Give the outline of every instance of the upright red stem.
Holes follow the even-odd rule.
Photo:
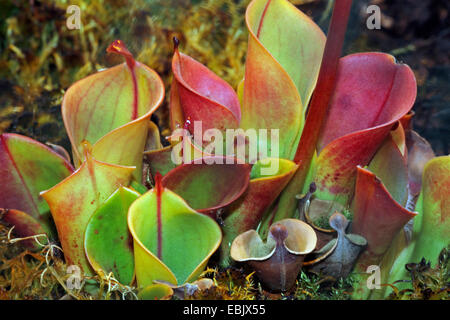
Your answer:
[[[295,154],[294,161],[300,165],[297,175],[294,179],[300,180],[299,185],[303,185],[315,151],[318,138],[334,91],[339,60],[342,51],[352,0],[335,0],[332,16],[319,75],[316,87],[307,114],[304,129]]]
[[[316,87],[308,110],[304,129],[295,154],[294,161],[300,166],[284,190],[273,209],[270,217],[262,225],[258,232],[265,238],[272,223],[281,219],[293,217],[297,203],[295,195],[302,192],[310,165],[316,149],[316,145],[335,86],[338,64],[342,49],[352,1],[350,0],[335,0],[332,17],[328,33],[322,62]]]

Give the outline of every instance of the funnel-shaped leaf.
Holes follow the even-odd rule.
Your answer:
[[[303,125],[305,111],[317,79],[325,42],[325,36],[318,26],[308,17],[287,1],[281,0],[254,0],[247,8],[246,21],[249,32],[249,38],[244,85],[241,128],[246,129],[279,129],[280,139],[279,154],[281,158],[292,159],[298,143]]]
[[[201,121],[203,131],[213,128],[221,130],[229,129],[238,127],[241,117],[241,112],[238,97],[230,85],[220,78],[205,66],[188,56],[179,52],[176,47],[172,62],[172,69],[174,76],[171,89],[170,105],[171,115],[171,123],[172,131],[183,126],[188,118],[192,125],[194,121]],[[190,124],[187,128],[193,134],[193,129]]]
[[[354,218],[352,222],[352,232],[361,235],[367,239],[368,243],[368,248],[361,256],[358,263],[364,268],[370,265],[379,263],[384,253],[386,252],[394,238],[407,222],[414,217],[416,213],[408,211],[392,198],[389,192],[379,179],[372,173],[364,168],[357,167],[357,178],[354,205]]]
[[[51,230],[53,229],[48,204],[38,195],[42,191],[52,187],[68,176],[73,172],[73,168],[69,162],[46,146],[32,139],[16,134],[2,134],[0,137],[0,208],[20,210],[30,215],[51,235]]]
[[[107,275],[112,272],[117,280],[123,284],[131,284],[134,277],[134,268],[133,241],[127,225],[127,216],[129,207],[140,195],[136,192],[124,187],[120,187],[108,198],[92,216],[88,223],[85,233],[85,237],[84,244],[86,255],[92,267],[97,273]]]
[[[139,288],[153,284],[153,280],[166,281],[175,285],[196,280],[206,265],[209,258],[219,246],[222,237],[220,228],[214,220],[191,209],[183,199],[171,191],[162,187],[159,174],[157,175],[156,187],[137,199],[130,207],[128,217],[128,225],[134,240],[134,246],[136,277]]]
[[[347,56],[341,59],[338,72],[336,88],[331,103],[330,109],[324,124],[318,146],[320,152],[317,161],[315,180],[318,189],[316,193],[320,198],[339,201],[343,204],[347,204],[353,194],[357,165],[363,166],[367,165],[395,123],[403,117],[412,107],[416,94],[416,84],[413,72],[408,66],[396,63],[392,56],[381,53],[362,53]]]
[[[309,225],[302,221],[294,219],[285,219],[273,224],[270,228],[267,242],[263,242],[258,233],[254,230],[250,230],[243,233],[236,237],[231,246],[230,254],[233,259],[240,262],[246,262],[255,270],[258,277],[269,289],[285,291],[290,289],[294,284],[303,262],[304,256],[314,250],[317,240],[315,232]]]
[[[369,164],[368,169],[378,177],[382,182],[394,200],[402,206],[405,207],[408,199],[408,176],[406,159],[401,153],[391,136],[388,136]]]
[[[354,202],[353,206],[354,216],[352,223],[352,232],[361,235],[367,239],[368,244],[367,249],[363,252],[359,258],[355,269],[362,274],[360,278],[359,284],[355,286],[354,298],[367,298],[371,292],[366,285],[367,277],[370,275],[366,273],[367,268],[372,265],[380,265],[381,261],[396,237],[403,229],[407,222],[416,216],[416,213],[408,210],[403,207],[391,196],[389,192],[379,179],[372,173],[365,169],[358,167]]]
[[[86,228],[92,215],[104,202],[112,193],[120,187],[128,185],[132,174],[135,168],[108,164],[96,160],[86,151],[85,160],[76,172],[49,190],[45,191],[41,193],[42,197],[47,201],[57,228],[58,234],[66,260],[68,264],[76,264],[86,273],[90,273],[90,267],[85,255],[84,244],[84,237]]]
[[[422,216],[421,223],[414,224],[414,232],[413,237],[414,247],[414,251],[409,262],[418,262],[424,257],[432,263],[436,263],[439,254],[443,248],[449,245],[450,241],[450,165],[450,156],[444,156],[435,158],[428,162],[425,167],[423,175],[421,203],[417,209]]]
[[[229,214],[224,221],[223,229],[224,233],[224,239],[221,246],[221,264],[226,266],[229,262],[229,252],[231,244],[236,236],[251,229],[256,229],[264,214],[272,204],[287,184],[295,172],[298,166],[290,160],[267,158],[256,162],[252,169],[252,176],[248,188],[241,198],[231,205],[229,209]],[[279,168],[275,174],[268,176],[262,175],[262,169],[266,166],[270,167],[275,165]]]
[[[408,263],[419,263],[423,257],[434,266],[441,250],[445,247],[449,245],[450,223],[450,207],[448,194],[450,194],[450,156],[442,156],[430,160],[426,165],[423,174],[422,191],[415,209],[420,213],[414,220],[412,235],[408,244],[404,236],[396,238],[397,248],[392,248],[394,263],[389,265],[389,272],[387,272],[387,283],[393,283],[394,281],[410,279],[410,275],[406,272],[405,265]],[[388,289],[385,294],[390,294]]]
[[[179,195],[181,197],[186,200],[190,207],[199,212],[207,214],[213,217],[216,210],[225,207],[240,197],[247,188],[250,177],[251,165],[247,164],[239,164],[235,158],[218,156],[201,158],[181,165],[167,173],[162,180],[163,186]]]
[[[398,129],[402,129],[401,124],[397,129],[391,132],[372,160],[368,168],[382,181],[384,186],[395,201],[403,207],[407,206],[408,192],[408,176],[406,159],[402,154],[399,148],[398,140],[394,141]],[[406,232],[407,225],[399,230],[390,243],[387,250],[377,264],[380,266],[381,274],[381,282],[386,283],[389,272],[396,257],[408,244]],[[366,290],[365,277],[361,275],[354,297],[365,298],[374,298],[381,297],[385,288],[374,290]],[[368,265],[362,265],[358,265],[359,271],[364,272]],[[417,216],[414,221],[416,224]],[[400,142],[400,146],[404,144]]]
[[[87,140],[93,145],[93,156],[98,160],[108,163],[129,166],[136,166],[135,179],[140,181],[142,157],[148,130],[148,122],[151,115],[162,102],[164,95],[164,86],[158,75],[148,67],[134,60],[121,41],[117,40],[110,45],[107,52],[115,52],[125,57],[126,63],[102,71],[76,82],[67,90],[62,103],[62,114],[65,126],[72,145],[74,161],[77,166],[83,161],[82,141]]]
[[[406,280],[410,279],[410,275],[406,275],[405,265],[410,262],[408,253],[411,253],[412,246],[411,245],[411,231],[412,225],[407,224],[396,236],[392,242],[388,250],[387,250],[379,264],[380,270],[380,284],[393,284],[400,289],[405,286],[409,286],[409,283],[393,283],[396,281],[402,279]],[[385,294],[391,292],[392,287],[383,285],[380,289],[368,291],[363,289],[361,296],[356,295],[355,297],[364,297],[368,299],[382,299]],[[402,260],[402,258],[408,256],[408,260],[403,263],[400,268],[396,268],[397,261]],[[420,221],[421,216],[420,214],[413,219],[414,224]],[[364,286],[366,279],[362,275],[363,280],[358,284]],[[400,275],[405,275],[405,277],[398,277],[395,271],[400,271]],[[361,290],[357,290],[357,293],[361,292]]]

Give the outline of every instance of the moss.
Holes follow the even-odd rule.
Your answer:
[[[111,277],[102,277],[98,276],[88,277],[81,276],[80,281],[81,287],[72,289],[67,286],[70,282],[71,273],[67,273],[67,266],[62,259],[62,250],[54,243],[49,243],[39,251],[35,252],[25,249],[21,245],[22,239],[14,238],[12,231],[0,224],[0,299],[78,299],[82,300],[91,299],[103,299],[107,300],[118,299],[136,299],[136,289],[121,284]]]
[[[313,221],[314,225],[320,228],[327,229],[331,229],[331,226],[329,224],[329,217],[327,216],[323,216]]]
[[[325,229],[331,229],[331,227],[329,224],[329,217],[327,216],[328,217],[323,216],[315,220],[314,223],[316,226]],[[342,212],[342,213],[350,222],[353,218],[353,215],[351,211],[348,209],[344,209]]]
[[[435,268],[431,268],[431,263],[423,259],[417,263],[408,263],[405,267],[410,273],[411,280],[409,281],[410,287],[399,291],[395,286],[395,283],[391,285],[393,292],[387,299],[400,300],[450,300],[450,246],[449,246],[441,251],[437,262]]]
[[[0,224],[0,299],[102,299],[106,300],[137,299],[137,291],[135,287],[122,285],[115,280],[112,275],[102,277],[98,275],[90,277],[81,277],[81,289],[69,289],[67,283],[71,274],[67,273],[67,266],[62,259],[62,254],[57,244],[51,243],[37,252],[26,250],[21,247],[21,241],[15,241],[9,229]],[[351,273],[347,278],[341,278],[336,281],[330,278],[308,273],[302,270],[293,289],[285,293],[272,293],[265,290],[251,271],[232,267],[224,269],[208,267],[201,276],[213,279],[214,286],[202,292],[198,292],[186,299],[227,300],[347,300],[351,298],[355,276]],[[435,268],[431,268],[429,263],[424,260],[418,263],[407,264],[411,277],[411,287],[400,291],[392,284],[394,291],[388,299],[404,300],[429,299],[450,299],[450,247],[444,249]]]
[[[330,278],[306,273],[302,271],[299,276],[297,286],[294,295],[290,298],[297,300],[348,300],[351,298],[351,294],[354,278],[351,273],[347,278],[340,278],[336,281]]]
[[[242,269],[230,268],[222,269],[220,270],[216,268],[209,268],[204,271],[201,277],[208,277],[212,279],[214,283],[213,287],[203,292],[198,292],[189,299],[204,300],[253,300],[257,299],[258,290],[257,287],[257,283],[253,277],[254,273],[245,273]]]
[[[138,61],[145,63],[161,75],[167,90],[165,104],[155,113],[164,136],[168,135],[168,101],[171,79],[171,62],[173,51],[172,37],[177,36],[181,41],[180,49],[207,66],[235,88],[242,79],[244,74],[247,33],[243,17],[249,0],[238,1],[228,0],[204,0],[200,1],[178,0],[132,1],[124,5],[122,1],[102,0],[93,2],[71,1],[72,5],[79,5],[82,13],[82,29],[69,31],[66,26],[66,16],[67,0],[41,0],[37,6],[30,2],[22,2],[19,11],[8,7],[3,11],[7,16],[2,22],[2,37],[0,47],[0,108],[10,110],[5,114],[0,114],[0,133],[6,131],[24,134],[40,141],[60,144],[69,149],[70,145],[65,134],[60,116],[59,107],[65,90],[76,81],[98,70],[122,62],[120,58],[106,54],[106,48],[114,39],[123,39]]]

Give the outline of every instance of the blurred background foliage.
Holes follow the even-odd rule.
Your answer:
[[[203,63],[235,87],[243,77],[248,34],[245,25],[244,15],[248,0],[9,0],[0,0],[0,132],[14,132],[24,134],[42,142],[52,142],[70,148],[61,118],[60,107],[65,90],[74,82],[88,75],[121,62],[122,58],[106,53],[106,48],[115,39],[122,39],[137,59],[154,69],[162,76],[168,93],[171,81],[172,37],[177,36],[181,42],[181,50]],[[417,78],[418,96],[415,105],[415,129],[431,142],[437,154],[448,154],[450,150],[450,25],[449,20],[450,2],[446,0],[355,0],[353,7],[344,50],[345,54],[366,51],[382,51],[394,55],[398,60],[411,66]],[[0,225],[0,299],[65,299],[68,295],[62,284],[67,276],[64,265],[57,251],[48,246],[40,253],[31,253],[10,242],[8,230]],[[302,274],[294,291],[283,296],[271,296],[252,281],[250,274],[237,270],[209,270],[205,273],[214,279],[217,288],[198,298],[241,299],[348,299],[352,279],[329,286],[324,280]],[[433,299],[448,295],[449,264],[448,251],[443,250],[437,269],[431,269],[424,261],[410,266],[412,289],[394,292],[390,299]],[[325,32],[331,15],[332,0],[290,0],[315,20]],[[380,30],[370,30],[366,27],[367,7],[371,4],[380,5],[382,16]],[[73,3],[81,8],[81,30],[69,30],[66,25],[66,9]],[[153,118],[163,130],[163,135],[168,135],[167,94],[166,100]],[[116,292],[105,292],[105,298],[120,298],[129,289],[118,286]],[[102,288],[111,286],[102,279],[93,279]],[[91,298],[79,292],[77,298]]]
[[[207,66],[235,87],[243,77],[248,33],[245,26],[244,13],[249,0],[20,0],[1,0],[0,8],[0,132],[14,132],[25,134],[43,142],[50,142],[69,147],[60,114],[60,104],[65,90],[74,82],[101,69],[121,62],[120,57],[105,53],[106,47],[115,39],[123,40],[138,60],[148,65],[160,74],[169,92],[171,79],[170,66],[173,48],[172,39],[176,35],[181,41],[181,49]],[[415,129],[431,142],[437,154],[448,154],[450,149],[450,33],[449,13],[450,2],[445,0],[354,0],[344,53],[367,51],[381,51],[393,54],[400,61],[412,66],[418,81],[418,96],[414,109],[416,113]],[[332,0],[290,0],[309,15],[326,31],[331,14]],[[366,26],[367,13],[366,9],[369,4],[377,4],[382,11],[381,30],[369,30]],[[67,7],[74,4],[81,8],[81,30],[69,30],[66,25]],[[163,130],[163,135],[167,135],[167,94],[166,101],[153,118]]]

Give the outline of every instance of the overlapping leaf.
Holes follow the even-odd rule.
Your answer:
[[[279,154],[281,158],[292,159],[298,143],[303,125],[305,111],[316,82],[325,43],[325,36],[318,26],[308,17],[287,1],[277,0],[254,0],[247,8],[246,21],[249,32],[249,40],[243,94],[242,116],[241,127],[245,129],[279,129],[281,138]]]
[[[195,121],[201,121],[201,127],[203,131],[214,128],[215,129],[224,130],[238,127],[241,117],[241,112],[238,98],[231,86],[202,64],[188,56],[178,51],[178,47],[176,47],[172,62],[172,70],[174,74],[174,78],[172,84],[170,101],[171,119],[172,131],[183,126],[188,118],[192,123],[186,128],[192,133],[194,132],[192,126]]]
[[[48,205],[39,195],[40,192],[52,187],[72,173],[73,169],[69,162],[46,146],[32,139],[16,134],[2,134],[0,137],[0,208],[20,210],[28,214],[32,217],[51,235],[51,231],[53,227]]]
[[[358,167],[354,203],[353,208],[354,214],[354,218],[352,222],[352,232],[361,235],[367,239],[368,244],[367,248],[361,255],[355,268],[364,275],[368,266],[375,265],[379,265],[395,238],[402,230],[406,223],[416,216],[416,213],[406,209],[393,199],[389,192],[379,179],[372,173],[365,169]],[[371,293],[366,284],[367,276],[363,277],[355,290],[354,297],[367,298]]]
[[[449,187],[450,175],[450,156],[444,156],[430,160],[425,166],[423,177],[422,191],[416,206],[416,210],[419,214],[414,218],[412,228],[408,227],[398,234],[385,255],[381,263],[382,272],[381,274],[382,282],[392,284],[398,281],[410,279],[410,276],[404,266],[409,263],[418,263],[424,258],[433,265],[437,262],[439,254],[443,248],[450,244],[448,237],[450,229],[448,195],[450,191]],[[392,292],[389,288],[372,294],[370,298],[382,298]],[[397,288],[404,289],[411,285],[400,282],[395,284]]]
[[[62,105],[62,112],[64,123],[72,145],[74,161],[78,167],[83,160],[82,141],[87,140],[93,145],[93,156],[100,161],[113,164],[132,166],[137,166],[134,176],[139,182],[141,173],[142,155],[147,137],[149,118],[163,100],[164,94],[164,86],[159,76],[152,70],[146,66],[134,60],[121,41],[117,40],[110,45],[108,51],[123,55],[127,59],[125,63],[94,74],[75,83],[66,92]]]
[[[99,274],[108,275],[111,271],[115,278],[121,283],[129,285],[133,281],[134,275],[134,268],[133,243],[132,237],[128,230],[127,219],[128,210],[130,206],[141,194],[124,187],[119,187],[92,216],[89,221],[85,233],[84,245],[87,258],[94,270]]]
[[[353,193],[357,165],[363,166],[367,165],[395,123],[408,113],[411,108],[416,96],[416,84],[414,75],[408,66],[396,63],[392,56],[381,53],[362,53],[347,56],[341,59],[339,68],[336,88],[331,104],[330,111],[325,121],[318,147],[320,152],[317,161],[315,180],[318,188],[317,196],[324,199],[335,200],[347,205]]]
[[[175,285],[196,280],[206,265],[209,258],[219,246],[222,237],[220,227],[209,217],[199,213],[189,207],[183,199],[168,189],[162,187],[160,177],[156,178],[156,187],[137,199],[130,207],[128,217],[128,225],[134,240],[134,249],[136,276],[138,287],[145,287],[153,284],[154,280],[165,281]]]
[[[52,188],[41,193],[42,197],[47,201],[57,228],[58,234],[66,260],[69,265],[74,264],[79,266],[85,273],[89,274],[91,269],[85,255],[84,246],[84,237],[86,228],[93,213],[110,197],[112,193],[120,187],[129,185],[132,173],[136,168],[109,164],[96,160],[91,156],[89,151],[85,150],[85,160],[81,166],[70,176]]]
[[[251,165],[247,164],[238,164],[236,158],[216,156],[211,157],[204,157],[181,165],[170,171],[163,177],[162,182],[163,186],[174,192],[187,201],[190,207],[200,212],[207,214],[213,214],[219,209],[228,205],[240,197],[247,188],[250,177]]]

